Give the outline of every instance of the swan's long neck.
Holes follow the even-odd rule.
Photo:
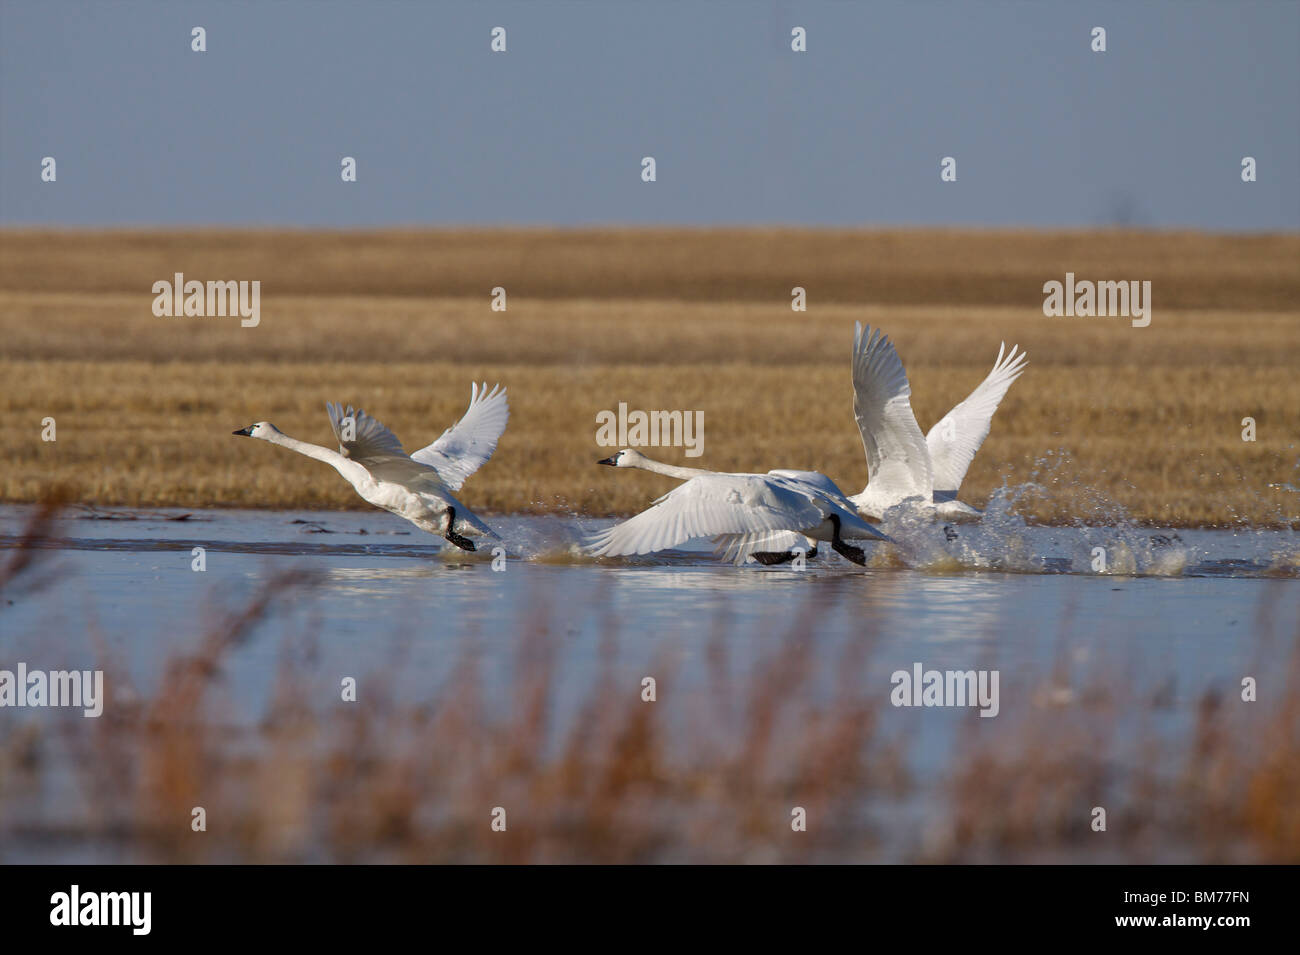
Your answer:
[[[715,473],[707,470],[676,466],[652,460],[642,455],[634,466],[641,469],[671,477],[684,481],[702,475],[709,475]]]
[[[271,443],[284,447],[308,457],[318,460],[331,465],[345,477],[352,481],[354,475],[348,472],[354,469],[348,466],[356,464],[335,450],[296,439],[281,432],[275,431],[264,439]]]

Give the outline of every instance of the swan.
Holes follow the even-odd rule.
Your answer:
[[[490,457],[509,417],[504,388],[487,391],[486,383],[481,390],[472,385],[471,404],[465,415],[436,441],[407,457],[397,437],[384,425],[361,410],[329,403],[325,406],[341,449],[337,451],[292,438],[265,420],[232,433],[260,439],[332,465],[368,503],[397,514],[427,532],[442,537],[461,550],[474,551],[476,546],[469,536],[497,538],[495,532],[451,494]]]
[[[1008,355],[1002,342],[997,360],[986,378],[923,437],[910,404],[910,386],[902,363],[888,336],[855,322],[853,368],[854,410],[867,458],[869,483],[861,493],[848,498],[858,512],[867,518],[880,519],[887,509],[915,497],[937,517],[949,520],[975,520],[982,512],[955,499],[970,463],[990,431],[991,420],[1002,398],[1027,365],[1027,355],[1014,345]]]
[[[856,323],[853,360],[854,410],[868,462],[868,486],[859,494],[848,498],[826,475],[809,471],[770,471],[813,485],[832,500],[868,519],[881,520],[886,510],[912,497],[927,503],[934,517],[956,522],[975,520],[981,513],[955,497],[973,457],[989,433],[992,417],[1008,388],[1027,366],[1027,354],[1013,346],[1009,355],[1003,342],[992,370],[975,390],[935,425],[924,439],[910,405],[910,384],[895,348],[885,335]],[[814,543],[800,534],[785,530],[726,536],[720,540],[722,549],[747,548],[762,564],[790,560],[794,548]],[[955,539],[955,532],[945,527],[947,539]],[[814,545],[806,556],[816,557]]]
[[[681,545],[694,537],[715,537],[721,542],[719,549],[737,564],[742,564],[773,533],[797,534],[806,539],[830,541],[834,550],[855,563],[865,566],[865,553],[861,548],[845,543],[842,537],[890,539],[860,518],[837,490],[831,495],[814,482],[796,476],[815,472],[725,473],[670,465],[652,460],[634,449],[624,449],[597,463],[608,466],[640,469],[682,480],[683,484],[657,500],[647,510],[594,536],[589,545],[592,556],[614,556],[649,553]]]

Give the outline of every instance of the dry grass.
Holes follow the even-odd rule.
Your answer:
[[[804,630],[783,634],[780,649],[745,672],[732,667],[719,628],[705,654],[707,679],[697,692],[680,689],[672,659],[657,667],[659,700],[641,701],[640,678],[608,654],[580,691],[582,704],[567,726],[556,723],[563,677],[554,665],[568,613],[539,590],[521,612],[512,682],[490,694],[480,679],[473,632],[443,633],[463,657],[452,677],[409,705],[388,694],[404,671],[399,659],[362,676],[363,702],[339,703],[337,675],[319,672],[311,641],[286,637],[270,710],[255,722],[234,720],[228,669],[232,650],[266,636],[268,617],[282,599],[310,599],[311,580],[288,571],[245,593],[239,608],[192,635],[175,634],[176,649],[157,692],[141,694],[112,656],[102,661],[109,698],[98,720],[65,711],[0,722],[0,861],[107,859],[118,862],[900,862],[1300,862],[1300,653],[1293,647],[1291,673],[1270,680],[1266,703],[1241,704],[1234,686],[1179,696],[1098,661],[1085,672],[1020,673],[1002,688],[1002,713],[991,721],[967,711],[940,714],[962,726],[941,771],[917,772],[916,712],[891,708],[884,679],[865,679],[874,641],[869,622],[834,664],[835,685],[815,687],[811,638]],[[622,624],[612,605],[590,607],[613,649]],[[1107,832],[1091,831],[1092,807],[1107,808]],[[489,820],[498,805],[507,812],[507,831],[493,832]],[[807,810],[807,832],[791,831],[794,806]],[[193,807],[206,809],[207,832],[190,828]],[[826,610],[823,595],[809,596],[808,619]]]
[[[307,440],[327,443],[324,400],[358,402],[392,427],[411,448],[432,439],[463,410],[470,378],[500,381],[510,387],[513,418],[496,456],[467,486],[466,502],[484,511],[575,509],[594,514],[630,513],[666,488],[654,476],[605,473],[596,468],[595,413],[617,407],[703,410],[706,454],[693,462],[719,470],[801,466],[824,470],[851,493],[865,484],[865,463],[851,415],[848,355],[854,319],[881,326],[893,336],[910,373],[917,416],[926,428],[984,377],[1003,339],[1029,349],[1031,368],[1012,389],[962,490],[977,506],[999,485],[1037,479],[1049,486],[1031,516],[1060,523],[1083,514],[1112,519],[1107,500],[1136,520],[1183,526],[1243,521],[1272,526],[1297,520],[1296,496],[1268,486],[1296,482],[1300,401],[1300,236],[1211,237],[1192,234],[726,231],[522,231],[448,233],[0,233],[1,439],[7,451],[0,500],[35,501],[51,483],[70,483],[83,501],[107,505],[365,507],[328,468],[229,437],[230,430],[264,418]],[[1042,283],[1071,270],[1081,277],[1151,279],[1155,320],[1143,330],[1118,319],[1046,319],[1041,313]],[[180,270],[189,278],[262,280],[262,325],[242,330],[234,319],[160,319],[151,315],[151,284]],[[810,312],[793,314],[787,305],[793,284],[808,288]],[[500,284],[510,295],[507,313],[489,311],[489,290]],[[58,441],[40,441],[40,420],[57,419]],[[1256,444],[1239,438],[1246,415],[1259,424]]]

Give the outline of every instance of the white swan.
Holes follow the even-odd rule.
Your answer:
[[[327,408],[334,433],[340,444],[340,451],[304,442],[284,434],[269,422],[261,421],[232,433],[264,440],[332,465],[367,502],[389,511],[469,552],[476,549],[469,537],[498,537],[492,530],[450,493],[491,456],[508,416],[504,390],[487,393],[485,384],[482,393],[472,388],[471,406],[463,418],[431,445],[407,457],[394,433],[360,409],[328,403]]]
[[[829,478],[815,471],[771,471],[814,485],[831,499],[869,519],[881,519],[887,509],[911,498],[932,509],[934,516],[953,522],[977,519],[980,511],[954,499],[971,461],[989,432],[992,416],[1010,386],[1027,365],[1027,355],[1014,346],[1008,355],[1003,342],[993,369],[982,383],[949,413],[923,438],[910,405],[910,385],[896,350],[886,336],[856,324],[853,362],[854,410],[867,457],[869,482],[863,493],[847,498]],[[787,530],[728,536],[720,540],[723,548],[745,547],[763,564],[788,560],[794,548],[813,544],[805,537]],[[807,556],[816,556],[815,546]]]
[[[1027,355],[1013,346],[1008,355],[1003,342],[991,373],[923,437],[910,404],[910,386],[901,360],[887,336],[855,322],[853,369],[854,411],[866,453],[869,483],[861,493],[848,499],[866,517],[879,519],[887,509],[914,497],[938,517],[949,520],[976,519],[981,512],[955,499],[972,459],[989,433],[992,417],[1010,386],[1026,367]]]
[[[817,472],[722,473],[670,465],[649,459],[636,450],[625,449],[597,463],[617,467],[636,468],[676,478],[685,482],[653,503],[646,511],[596,534],[589,545],[593,556],[644,554],[678,546],[695,537],[719,538],[721,550],[738,565],[744,563],[770,534],[791,533],[809,539],[830,541],[834,550],[857,564],[866,564],[863,550],[844,542],[843,537],[889,539],[858,516],[836,488],[834,497],[811,482],[790,475],[813,474]]]

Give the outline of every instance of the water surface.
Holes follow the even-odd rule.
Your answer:
[[[804,567],[721,564],[706,543],[646,558],[592,561],[577,555],[580,535],[606,523],[569,517],[496,517],[504,551],[464,555],[388,514],[244,511],[154,511],[69,512],[43,544],[42,588],[12,596],[3,613],[3,658],[37,660],[56,654],[69,666],[107,648],[147,687],[169,654],[191,650],[207,622],[247,601],[274,573],[301,567],[319,578],[309,594],[292,598],[232,660],[233,682],[252,711],[272,669],[280,634],[308,634],[326,667],[349,672],[381,667],[400,655],[409,692],[424,693],[448,672],[469,639],[488,665],[509,666],[520,634],[539,627],[564,638],[560,679],[579,682],[591,673],[603,641],[631,673],[669,655],[681,663],[680,679],[699,678],[700,650],[714,640],[741,666],[798,634],[808,637],[808,652],[831,667],[848,642],[870,641],[874,670],[883,674],[918,660],[937,666],[995,666],[1009,672],[1050,667],[1055,660],[1103,657],[1197,686],[1235,673],[1268,646],[1280,655],[1300,622],[1300,544],[1294,531],[1164,531],[1134,528],[1034,528],[1009,520],[957,526],[955,541],[939,525],[885,526],[900,543],[873,547],[868,568],[852,565],[825,548]],[[30,508],[0,509],[0,548],[14,549]],[[1108,573],[1094,572],[1097,547],[1105,547]],[[204,548],[205,571],[193,570],[196,547]]]

